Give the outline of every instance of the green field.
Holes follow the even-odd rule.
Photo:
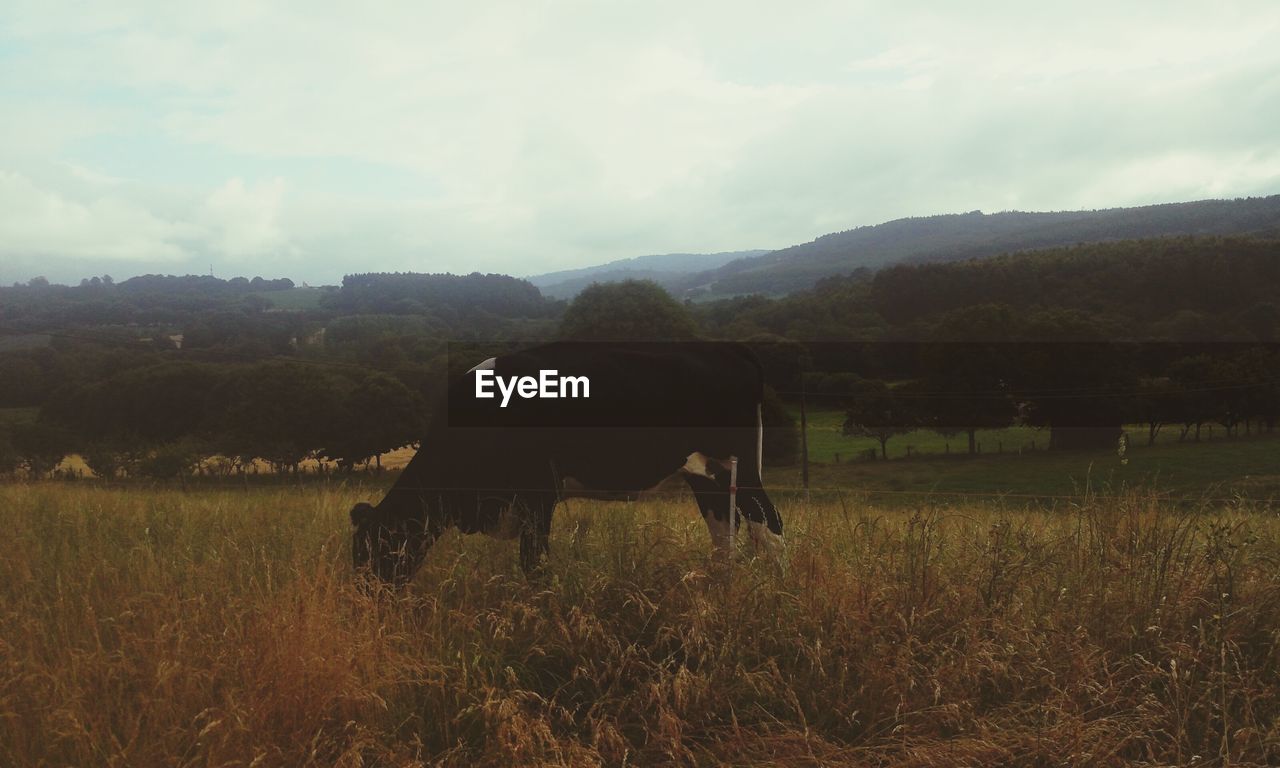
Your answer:
[[[1006,494],[1046,496],[1120,492],[1141,488],[1181,497],[1232,497],[1238,495],[1262,499],[1280,497],[1280,435],[1259,435],[1229,439],[1208,439],[1207,429],[1201,442],[1179,442],[1174,428],[1166,428],[1152,447],[1145,446],[1145,431],[1140,436],[1130,429],[1131,440],[1123,462],[1115,450],[1061,452],[1044,450],[1047,434],[1026,427],[980,433],[984,447],[1003,440],[1005,452],[970,456],[956,449],[964,446],[964,439],[952,440],[952,454],[943,453],[944,437],[922,430],[890,440],[890,460],[847,460],[843,458],[876,445],[874,439],[842,437],[837,431],[841,414],[830,410],[817,412],[810,421],[811,487],[833,494],[874,493],[884,503],[895,497],[916,498],[926,494]],[[765,472],[771,486],[793,488],[800,484],[800,468],[796,466],[775,468]],[[894,442],[916,445],[921,450],[910,458],[893,450]],[[1028,447],[1034,438],[1038,449],[1015,453],[1009,447],[1020,443]],[[842,462],[833,461],[838,451]]]
[[[1229,503],[1174,510],[1147,494],[1088,500],[1051,512],[1007,502],[934,503],[886,507],[853,498],[846,502],[782,503],[789,542],[785,573],[745,551],[732,570],[708,559],[706,530],[688,497],[626,505],[575,502],[555,520],[551,560],[534,580],[519,574],[514,544],[450,533],[436,546],[411,590],[398,598],[362,596],[350,577],[347,510],[355,500],[377,498],[379,490],[340,486],[210,490],[108,489],[84,482],[0,486],[5,539],[0,568],[0,765],[510,766],[515,765],[1266,765],[1280,757],[1280,668],[1273,648],[1280,631],[1280,525],[1272,513]]]
[[[808,407],[806,411],[808,426],[808,442],[811,461],[834,464],[837,454],[842,462],[863,460],[866,453],[873,450],[879,459],[880,444],[875,438],[846,436],[841,433],[845,413],[841,409]],[[889,459],[906,457],[911,454],[946,455],[967,454],[967,434],[948,436],[928,430],[916,430],[905,434],[896,435],[889,440],[886,447]],[[976,437],[982,454],[1027,452],[1048,449],[1049,431],[1030,427],[1016,426],[997,430],[978,430]],[[1126,428],[1132,449],[1146,447],[1147,437],[1145,425],[1131,425]],[[1172,424],[1159,431],[1155,444],[1164,446],[1178,442],[1180,428]],[[1224,439],[1223,428],[1206,425],[1202,430],[1202,442]],[[788,409],[799,425],[799,406],[792,406]]]

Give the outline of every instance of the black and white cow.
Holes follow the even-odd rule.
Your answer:
[[[379,504],[358,503],[351,511],[354,565],[398,586],[410,580],[432,543],[447,527],[520,540],[520,565],[528,572],[547,553],[552,514],[559,500],[569,497],[633,499],[679,473],[689,485],[716,544],[725,554],[729,541],[730,457],[737,457],[737,516],[754,540],[776,556],[782,544],[782,520],[761,485],[763,375],[757,359],[745,346],[730,343],[646,344],[591,344],[558,342],[484,361],[450,386],[446,411],[436,416],[416,455]],[[513,383],[524,377],[552,384],[538,392],[556,397],[526,397],[534,388]]]

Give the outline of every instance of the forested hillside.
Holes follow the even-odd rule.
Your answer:
[[[743,337],[762,332],[811,341],[930,339],[941,335],[972,340],[1025,338],[1050,341],[1041,331],[1016,331],[1019,326],[1035,327],[1048,317],[1070,318],[1077,329],[1069,334],[1090,338],[1179,341],[1196,340],[1274,340],[1280,324],[1280,241],[1239,238],[1205,238],[1181,237],[1093,244],[950,263],[902,265],[822,280],[814,288],[777,299],[753,296],[697,304],[697,312],[707,332]]]
[[[1095,242],[1182,235],[1235,235],[1280,236],[1280,195],[1260,198],[1204,201],[1088,211],[970,213],[907,218],[818,237],[812,242],[777,250],[758,257],[738,260],[692,278],[683,286],[690,296],[717,296],[760,293],[775,296],[809,288],[819,279],[849,273],[859,268],[875,268],[897,263],[952,261],[991,256],[1003,253]]]
[[[769,252],[764,250],[746,250],[706,254],[678,253],[643,256],[618,260],[595,266],[566,270],[531,276],[526,279],[541,290],[544,295],[552,298],[569,299],[591,284],[598,282],[618,282],[630,279],[650,280],[670,290],[680,290],[690,275],[717,268],[731,261],[759,256]]]

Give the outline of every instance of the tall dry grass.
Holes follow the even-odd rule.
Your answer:
[[[599,506],[576,502],[557,518],[551,563],[540,580],[520,576],[512,544],[452,535],[439,544],[409,594],[394,600],[364,598],[350,584],[346,514],[357,493],[323,488],[181,492],[48,484],[0,488],[0,519],[6,534],[0,564],[0,765],[150,766],[662,764],[911,765],[1258,765],[1279,763],[1280,523],[1268,512],[1237,507],[1176,511],[1144,495],[1034,511],[988,505],[878,509],[833,499],[810,506],[786,504],[790,568],[780,576],[769,563],[744,561],[725,574],[708,563],[706,531],[691,501]]]

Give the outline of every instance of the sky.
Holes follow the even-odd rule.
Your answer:
[[[345,273],[377,271],[541,273],[645,254],[787,247],[832,232],[906,216],[979,210],[1068,210],[1280,193],[1280,2],[1029,3],[544,1],[458,3],[62,2],[5,0],[0,6],[0,285],[41,275],[60,283],[108,273],[118,280],[144,273],[285,277],[315,285],[337,283]]]

